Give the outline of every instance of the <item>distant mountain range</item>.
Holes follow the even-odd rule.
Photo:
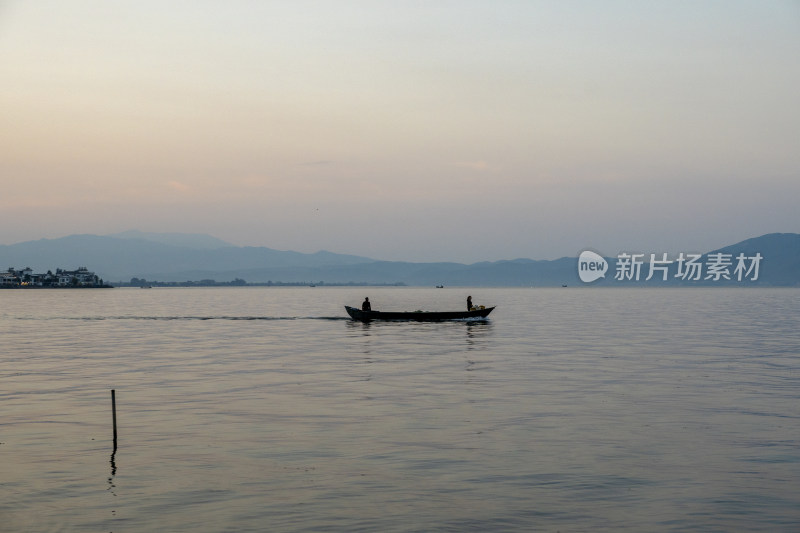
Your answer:
[[[583,285],[579,278],[577,256],[552,260],[519,259],[467,264],[445,262],[425,263],[376,261],[370,258],[322,251],[310,254],[259,247],[238,247],[208,235],[128,231],[111,235],[75,235],[54,239],[45,239],[0,246],[0,265],[21,268],[30,266],[36,273],[51,269],[85,266],[107,281],[127,281],[134,277],[154,281],[195,281],[205,279],[228,281],[239,278],[251,283],[261,282],[360,283],[368,284],[399,283],[416,286],[572,286]],[[618,258],[607,257],[608,269],[605,277],[591,284],[599,286],[713,285],[760,286],[800,286],[800,234],[775,233],[743,241],[702,255],[701,261],[707,264],[712,253],[730,254],[732,263],[728,269],[733,279],[701,279],[694,281],[676,279],[672,270],[667,281],[662,281],[658,275],[646,282],[648,264],[642,265],[641,279],[615,279]],[[753,258],[757,252],[762,256],[757,280],[737,281],[733,273],[738,253]],[[649,252],[644,259],[649,262]]]

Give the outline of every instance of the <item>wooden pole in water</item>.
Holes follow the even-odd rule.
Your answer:
[[[115,391],[113,388],[111,391],[112,408],[113,428],[113,436],[114,452],[117,448],[117,429],[116,412]]]

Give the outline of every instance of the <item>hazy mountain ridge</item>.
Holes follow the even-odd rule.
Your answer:
[[[44,271],[59,267],[86,266],[108,280],[128,280],[133,277],[153,277],[153,273],[165,273],[201,270],[215,273],[238,269],[252,269],[269,265],[273,267],[320,267],[373,261],[369,258],[321,251],[311,254],[276,250],[264,247],[237,247],[231,246],[215,248],[197,247],[198,240],[192,234],[183,244],[167,244],[142,237],[116,237],[83,234],[54,239],[44,239],[9,245],[0,245],[0,265],[16,266],[20,265],[29,266],[35,271]]]
[[[763,257],[761,274],[765,285],[786,286],[800,286],[800,234],[788,233],[773,233],[750,239],[711,252],[716,252],[733,254],[744,253],[749,256],[760,253]]]
[[[171,233],[159,233],[143,232],[136,230],[127,230],[129,231],[106,235],[107,237],[127,239],[136,239],[170,245],[177,246],[200,249],[215,249],[231,247],[235,247],[235,245],[209,235],[203,234]]]
[[[763,286],[800,286],[800,234],[790,233],[772,233],[749,239],[701,254],[699,262],[705,266],[709,261],[709,256],[717,254],[728,254],[731,263],[728,273],[730,279],[707,279],[708,271],[703,269],[700,280],[690,280],[676,279],[674,275],[677,269],[674,264],[667,280],[663,281],[657,273],[652,280],[645,280],[649,272],[649,254],[644,259],[646,263],[642,266],[640,280],[616,280],[617,257],[605,257],[610,266],[605,277],[591,284],[599,286],[681,286],[685,287],[734,286],[744,287]],[[734,272],[739,254],[743,254],[748,259],[761,254],[757,279],[753,280],[754,272],[738,281]],[[581,283],[576,273],[574,283]],[[745,263],[750,266],[749,259]]]
[[[421,286],[540,286],[583,285],[578,277],[576,257],[566,257],[554,260],[517,259],[465,264],[450,262],[420,263],[396,261],[380,261],[364,257],[322,251],[310,254],[259,247],[237,247],[211,236],[194,234],[151,234],[140,232],[126,232],[115,235],[73,235],[57,239],[47,239],[0,246],[0,265],[20,267],[31,266],[35,271],[86,266],[108,281],[127,281],[134,277],[157,281],[180,281],[210,279],[228,281],[238,278],[251,282],[400,283]],[[591,285],[604,286],[658,286],[671,285],[694,286],[723,285],[750,286],[800,286],[800,234],[776,233],[753,238],[709,252],[753,255],[759,252],[763,257],[758,280],[754,282],[718,281],[687,282],[673,279],[644,281],[645,269],[640,281],[615,281],[615,258],[607,258],[609,269],[604,278]]]

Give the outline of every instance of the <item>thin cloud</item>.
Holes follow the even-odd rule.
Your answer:
[[[174,180],[170,180],[172,181],[167,182],[167,186],[174,191],[180,193],[188,193],[192,192],[192,188],[188,185]]]

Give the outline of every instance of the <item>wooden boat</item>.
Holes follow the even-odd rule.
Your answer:
[[[446,311],[442,312],[436,311],[391,312],[379,311],[363,311],[357,308],[345,306],[347,313],[355,320],[367,321],[374,320],[398,320],[421,321],[437,321],[452,320],[475,319],[483,319],[487,317],[495,307],[489,307],[477,309],[470,311]]]

